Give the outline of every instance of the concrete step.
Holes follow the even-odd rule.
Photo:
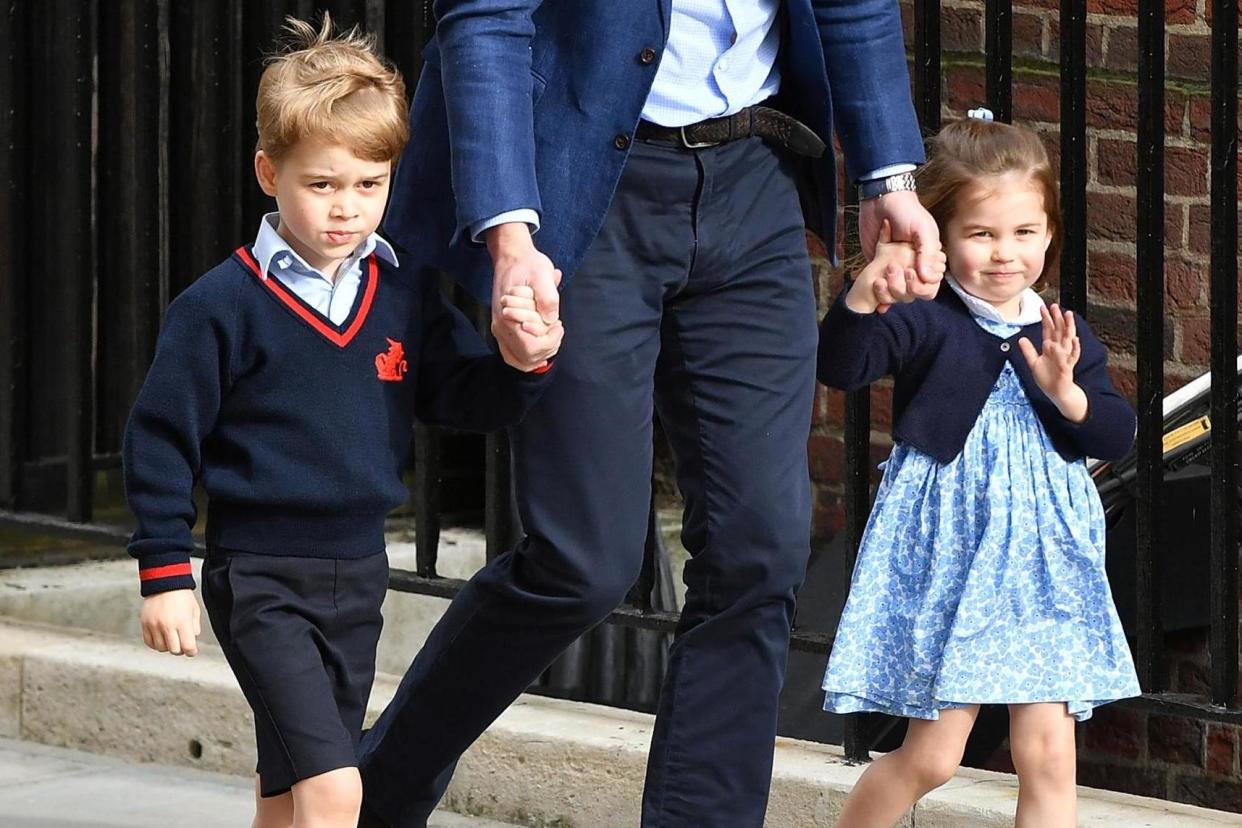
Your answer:
[[[133,762],[156,762],[248,777],[254,763],[250,715],[219,651],[209,645],[193,660],[154,653],[132,640],[96,633],[0,620],[0,735],[109,755]],[[627,828],[637,825],[647,746],[651,738],[652,716],[616,709],[528,696],[520,698],[465,755],[443,804],[450,811],[527,826]],[[819,828],[833,825],[843,800],[863,768],[846,763],[835,747],[784,739],[777,743],[772,795],[766,824],[775,828]],[[968,770],[924,800],[902,823],[907,828],[996,828],[1013,825],[1017,781],[1010,775]],[[1242,816],[1122,794],[1080,788],[1080,825],[1137,828],[1242,827]],[[395,676],[381,675],[372,696],[371,718],[388,702],[395,688]]]
[[[135,561],[130,558],[65,565],[0,570],[0,617],[102,632],[141,641],[139,614],[141,605]],[[385,624],[377,654],[377,668],[382,672],[402,674],[449,602],[445,599],[389,591],[382,608]],[[468,578],[485,563],[485,541],[479,532],[453,528],[442,531],[437,569],[444,577]],[[388,552],[392,568],[415,569],[415,544],[401,535],[389,535]],[[202,641],[216,643],[204,612]],[[202,559],[191,561],[197,581]]]
[[[94,754],[0,738],[0,824],[8,828],[163,828],[192,825],[196,828],[236,828],[249,824],[253,814],[253,788],[245,777],[191,770],[180,766],[131,763]],[[433,815],[428,828],[513,828],[498,822],[441,811]]]

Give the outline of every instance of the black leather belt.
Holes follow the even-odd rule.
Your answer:
[[[731,141],[751,137],[760,137],[775,145],[804,156],[818,158],[825,152],[825,144],[810,128],[782,112],[768,107],[754,106],[742,110],[731,116],[709,119],[681,127],[668,127],[641,120],[635,135],[640,139],[667,141],[686,149],[696,149],[715,146]]]

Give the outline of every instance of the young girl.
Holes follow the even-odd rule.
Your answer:
[[[834,712],[879,711],[911,719],[904,744],[868,767],[844,805],[838,828],[891,827],[920,797],[953,777],[981,703],[1009,704],[1011,754],[1020,781],[1017,828],[1057,828],[1076,825],[1074,721],[1088,719],[1094,706],[1141,692],[1105,576],[1103,510],[1083,458],[1116,459],[1128,451],[1135,433],[1136,416],[1108,379],[1106,350],[1079,318],[1044,303],[1034,290],[1056,258],[1060,228],[1055,179],[1041,141],[1028,130],[978,118],[948,125],[935,140],[931,161],[919,172],[920,197],[940,228],[947,260],[946,284],[934,301],[891,305],[890,288],[904,279],[912,257],[907,245],[892,244],[883,230],[876,257],[838,299],[822,324],[818,376],[830,387],[853,391],[885,375],[894,375],[894,450],[887,461],[824,680],[825,709]]]

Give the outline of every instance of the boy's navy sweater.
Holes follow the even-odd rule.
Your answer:
[[[916,448],[944,464],[954,459],[960,452],[1007,360],[1013,366],[1035,411],[1059,454],[1068,461],[1088,456],[1114,461],[1128,453],[1135,435],[1136,417],[1131,405],[1115,390],[1107,370],[1107,352],[1082,318],[1074,315],[1082,352],[1074,371],[1075,382],[1084,389],[1088,400],[1088,419],[1077,425],[1064,417],[1035,381],[1016,342],[1026,336],[1039,351],[1042,346],[1042,326],[1037,322],[1004,339],[987,332],[975,321],[965,303],[952,291],[942,287],[935,300],[893,305],[887,313],[858,314],[845,305],[848,283],[821,323],[817,374],[825,385],[847,391],[857,390],[884,376],[893,374],[893,438]]]
[[[128,551],[139,560],[142,595],[195,586],[189,563],[196,512],[191,490],[200,480],[208,497],[207,544],[257,554],[353,558],[383,551],[385,515],[404,501],[407,492],[400,475],[410,447],[413,420],[485,432],[517,422],[534,402],[549,375],[522,373],[502,363],[463,316],[443,300],[435,272],[422,270],[407,274],[372,256],[367,260],[355,307],[341,326],[334,325],[272,277],[262,281],[249,250],[244,247],[193,283],[169,306],[152,365],[132,411],[123,445],[126,497],[138,523]]]

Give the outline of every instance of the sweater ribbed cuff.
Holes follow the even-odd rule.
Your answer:
[[[140,592],[143,597],[179,589],[194,589],[196,585],[189,557],[187,553],[166,553],[139,559]]]

